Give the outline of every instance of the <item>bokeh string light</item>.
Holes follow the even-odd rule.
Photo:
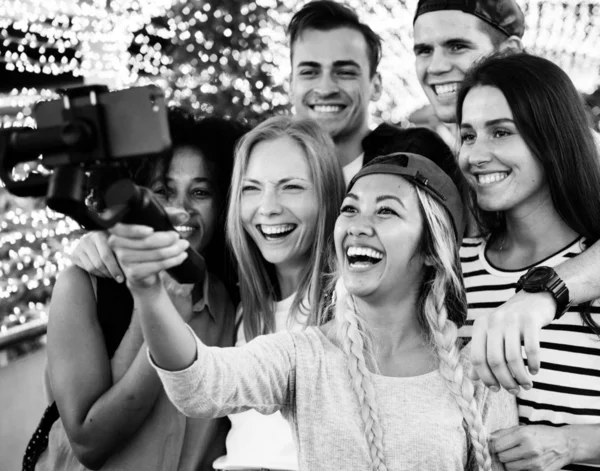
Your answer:
[[[11,72],[39,75],[39,86],[25,88],[19,83],[8,94],[0,95],[1,127],[32,125],[31,110],[36,101],[58,96],[47,85],[51,78],[62,75],[83,78],[86,83],[101,82],[117,88],[154,83],[164,88],[171,103],[181,104],[206,114],[217,112],[253,123],[273,113],[287,112],[290,69],[289,54],[285,28],[291,17],[304,2],[292,0],[13,0],[0,3],[0,66]],[[0,185],[0,336],[15,326],[47,319],[48,296],[57,274],[69,263],[66,255],[79,231],[76,224],[63,216],[41,208],[39,202],[20,209]],[[526,16],[525,46],[528,50],[554,60],[568,72],[581,90],[589,93],[598,86],[600,65],[600,0],[584,2],[572,0],[520,0]],[[383,55],[380,69],[385,90],[380,100],[371,105],[375,123],[384,120],[405,124],[409,114],[427,103],[415,77],[412,47],[412,22],[417,0],[345,0],[383,39]],[[35,161],[22,171],[45,171]]]

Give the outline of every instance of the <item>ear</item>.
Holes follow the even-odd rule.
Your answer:
[[[504,41],[500,45],[498,49],[500,51],[509,51],[511,50],[517,52],[523,51],[524,48],[520,37],[514,35],[509,37]]]
[[[431,256],[425,256],[423,260],[424,265],[430,267],[434,266],[434,261],[433,261]]]
[[[370,88],[371,88],[370,101],[377,101],[380,99],[382,92],[382,79],[380,74],[377,71],[371,79]]]

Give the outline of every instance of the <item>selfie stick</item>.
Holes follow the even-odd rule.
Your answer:
[[[89,210],[85,202],[85,172],[92,168],[117,166],[116,160],[110,158],[107,149],[102,108],[98,101],[98,94],[109,92],[107,87],[95,85],[75,88],[63,91],[63,125],[39,129],[20,128],[0,130],[0,178],[12,194],[23,197],[45,197],[48,208],[69,216],[87,229],[106,229],[119,222],[148,225],[157,230],[174,230],[167,214],[149,190],[137,186],[129,180],[122,180],[112,185],[107,191],[107,210],[101,215]],[[206,268],[202,256],[193,249],[187,248],[188,257],[182,264],[169,270],[169,274],[180,283],[202,283]],[[17,164],[36,160],[40,154],[51,154],[42,159],[43,166],[53,170],[50,175],[31,174],[23,181],[14,181],[9,173]],[[71,107],[72,100],[86,94],[90,96],[89,104]]]

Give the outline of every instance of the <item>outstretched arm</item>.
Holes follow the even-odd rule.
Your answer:
[[[530,388],[533,381],[531,375],[537,374],[541,364],[539,334],[541,329],[553,321],[556,310],[556,302],[548,292],[532,293],[520,291],[490,314],[476,320],[473,327],[472,342],[472,362],[477,376],[488,386],[494,389],[501,387],[518,393],[519,387]],[[586,251],[553,268],[569,289],[571,304],[579,304],[600,298],[600,240],[586,250]],[[527,369],[523,360],[521,350],[522,340],[527,358]]]
[[[128,225],[117,225],[111,231],[110,242],[122,266],[140,316],[143,333],[166,390],[173,403],[186,415],[202,417],[215,417],[252,408],[264,413],[272,413],[287,403],[294,364],[294,345],[290,334],[258,339],[243,348],[216,348],[206,347],[178,315],[164,287],[159,274],[162,270],[178,265],[185,259],[188,243],[180,239],[176,232],[155,232],[149,227]]]

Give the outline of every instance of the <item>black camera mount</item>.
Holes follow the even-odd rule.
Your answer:
[[[72,218],[87,230],[108,229],[118,222],[149,225],[157,230],[174,230],[164,209],[149,190],[138,186],[128,180],[122,180],[112,185],[106,192],[107,208],[101,215],[89,209],[86,203],[86,172],[93,169],[114,167],[119,165],[122,159],[113,157],[109,149],[106,111],[101,102],[101,95],[109,93],[106,86],[93,85],[62,90],[62,119],[56,120],[61,124],[37,129],[25,128],[0,129],[0,178],[13,195],[24,197],[46,197],[46,206]],[[188,247],[188,256],[182,264],[168,271],[180,283],[202,282],[205,272],[204,259],[194,250]],[[49,175],[34,173],[21,181],[15,181],[11,175],[14,168],[21,163],[35,161],[43,154],[42,165],[51,171]]]

